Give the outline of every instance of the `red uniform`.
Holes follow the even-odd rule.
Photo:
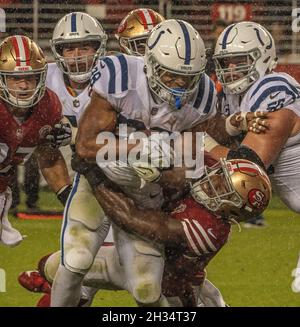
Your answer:
[[[48,89],[47,89],[42,99],[32,108],[32,112],[28,118],[24,122],[18,123],[16,119],[9,110],[6,103],[0,100],[0,115],[1,119],[0,126],[0,193],[5,191],[9,183],[10,175],[12,171],[12,167],[20,164],[29,158],[37,146],[43,143],[47,134],[52,130],[53,126],[61,120],[62,116],[62,111],[61,104],[56,94]]]
[[[173,248],[166,248],[166,253],[165,268],[163,282],[163,293],[167,296],[178,296],[183,300],[189,301],[183,304],[192,306],[196,305],[192,290],[194,286],[200,286],[205,277],[204,269],[210,261],[227,241],[230,231],[230,224],[219,217],[214,215],[191,198],[186,198],[178,203],[178,206],[172,211],[171,216],[175,219],[181,221],[186,238],[186,241],[189,246],[189,250],[185,251],[181,251]]]

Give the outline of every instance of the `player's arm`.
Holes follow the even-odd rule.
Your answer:
[[[249,148],[255,152],[267,168],[276,158],[289,137],[290,137],[295,127],[297,121],[297,117],[295,113],[288,109],[282,109],[268,114],[268,121],[269,127],[264,133],[258,134],[249,131],[241,144]],[[229,149],[228,148],[217,145],[209,151],[215,158],[225,157],[228,155]]]
[[[97,144],[96,140],[99,134],[104,131],[113,132],[117,123],[117,113],[111,104],[105,99],[95,92],[92,92],[91,99],[79,123],[76,139],[76,152],[79,157],[83,159],[87,159],[92,161],[95,160],[97,153],[101,148],[108,143],[101,144]],[[118,157],[119,152],[124,151],[128,152],[137,145],[134,144],[126,144],[126,149],[120,150],[120,147],[124,145],[124,141],[121,146],[117,137],[115,138],[116,144],[116,156]]]
[[[44,177],[51,189],[56,193],[59,200],[65,205],[66,200],[71,189],[71,182],[66,165],[65,161],[61,153],[58,149],[45,144],[46,145],[39,146],[36,151],[38,160],[39,166]]]
[[[95,196],[100,203],[107,216],[118,226],[126,232],[135,234],[142,238],[174,247],[188,247],[182,225],[179,221],[172,218],[167,214],[161,211],[149,210],[144,209],[142,210],[137,208],[134,203],[133,200],[121,193],[115,192],[102,185],[100,185],[94,189]]]
[[[78,130],[76,138],[76,152],[79,157],[86,159],[95,159],[97,152],[103,145],[97,145],[96,140],[99,133],[103,131],[113,131],[116,125],[117,119],[117,115],[110,103],[95,92],[92,92],[90,102],[85,110],[79,123]]]

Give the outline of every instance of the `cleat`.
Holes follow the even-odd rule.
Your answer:
[[[48,281],[43,277],[41,275],[38,271],[26,271],[24,272],[23,272],[19,275],[18,280],[19,284],[26,289],[32,292],[39,293],[50,293],[51,289],[51,287]]]

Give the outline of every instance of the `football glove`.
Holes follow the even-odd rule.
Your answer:
[[[131,163],[131,166],[135,171],[140,178],[146,182],[156,182],[160,179],[161,175],[161,171],[157,168],[156,167],[152,167],[149,163],[145,162],[137,162],[139,161]]]
[[[60,123],[55,124],[53,129],[51,131],[46,137],[46,140],[50,142],[51,146],[55,147],[53,148],[58,148],[62,146],[65,146],[71,143],[72,137],[72,132],[71,127],[69,123],[64,123],[60,122]]]

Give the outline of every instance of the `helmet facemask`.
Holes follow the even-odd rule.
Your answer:
[[[12,72],[0,71],[0,97],[8,103],[13,106],[20,109],[27,108],[31,107],[35,105],[40,101],[44,94],[46,89],[45,83],[47,71],[47,65],[43,69],[26,72]],[[21,79],[23,75],[28,77],[30,76],[34,76],[36,80],[36,85],[33,89],[21,90],[10,88],[7,81],[8,77],[16,76]],[[32,93],[31,97],[22,98],[23,93]]]
[[[200,79],[204,70],[196,73],[184,73],[175,71],[161,65],[157,61],[154,56],[149,56],[147,64],[147,71],[148,83],[150,88],[152,92],[156,97],[159,101],[166,103],[173,109],[180,109],[183,105],[187,103],[191,96],[195,91],[198,85]],[[184,87],[175,87],[177,88],[168,87],[164,81],[162,80],[166,74],[170,74],[174,76],[174,79],[181,77],[188,81]]]
[[[221,159],[217,164],[211,167],[205,166],[205,170],[204,174],[200,180],[193,184],[192,190],[191,192],[196,201],[202,204],[209,210],[224,215],[224,207],[242,208],[243,202],[242,198],[234,188],[228,170],[227,171],[225,160]]]
[[[51,47],[54,54],[55,59],[60,69],[73,81],[79,83],[83,83],[89,80],[91,76],[93,68],[98,58],[105,55],[106,47],[106,42],[107,38],[105,34],[105,37],[101,37],[88,39],[88,38],[83,39],[65,40],[59,40],[51,41]],[[79,56],[73,57],[63,57],[63,50],[65,45],[72,45],[72,43],[77,44],[82,42],[89,43],[95,48],[95,53],[90,55]]]
[[[119,40],[120,46],[124,51],[127,54],[137,56],[144,56],[145,52],[146,42],[149,34],[147,32],[147,34],[135,37],[120,37]]]
[[[236,221],[246,220],[257,216],[262,213],[267,206],[271,197],[271,186],[269,178],[263,170],[257,165],[250,161],[243,159],[235,159],[229,160],[221,159],[218,163],[210,168],[206,167],[205,172],[201,179],[191,185],[191,193],[195,200],[204,206],[209,210],[219,215],[226,219],[233,219]]]
[[[261,56],[261,53],[259,49],[253,49],[246,52],[227,53],[223,55],[215,55],[214,59],[216,67],[216,73],[218,78],[224,87],[232,94],[238,94],[242,93],[248,89],[252,84],[260,78],[260,75],[256,68],[257,62]],[[230,64],[236,62],[233,67],[229,67]]]

